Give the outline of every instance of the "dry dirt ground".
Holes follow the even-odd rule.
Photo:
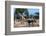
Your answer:
[[[17,21],[15,20],[14,28],[15,27],[29,27],[29,26],[28,22],[23,21],[21,20],[22,21]],[[32,27],[38,27],[39,25],[39,20],[36,20],[36,24],[34,21],[32,26],[32,23],[30,23],[30,27],[34,26]]]

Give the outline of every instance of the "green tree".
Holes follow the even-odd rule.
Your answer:
[[[26,9],[24,8],[16,8],[14,14],[14,22],[16,17],[16,19],[20,19],[23,15],[23,14]]]
[[[25,11],[25,15],[29,17],[29,14],[27,8]]]
[[[33,18],[33,15],[28,16],[31,18]]]
[[[34,13],[37,15],[39,15],[39,12]]]
[[[20,13],[21,14],[26,10],[23,8],[16,8],[16,12],[15,10],[16,14]]]
[[[37,15],[33,16],[37,19],[39,19],[39,12],[34,13]]]

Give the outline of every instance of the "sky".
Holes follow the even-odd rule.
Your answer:
[[[29,15],[36,15],[33,13],[39,12],[39,9],[35,8],[30,8],[32,9],[28,8]]]

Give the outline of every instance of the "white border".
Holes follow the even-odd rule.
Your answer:
[[[38,30],[42,30],[42,7],[40,6],[28,6],[16,5],[11,5],[11,32],[16,31],[31,31]],[[25,27],[21,28],[23,27],[19,28],[14,28],[14,19],[13,21],[14,15],[14,8],[36,8],[40,9],[39,11],[40,13],[40,15],[39,18],[40,16],[39,21],[39,25],[41,26],[37,27]]]

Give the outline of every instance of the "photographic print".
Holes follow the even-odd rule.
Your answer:
[[[14,15],[14,27],[39,27],[39,9],[35,8],[15,8]]]
[[[5,33],[6,35],[10,35],[23,34],[29,34],[32,33],[30,34],[37,33],[43,33],[44,31],[44,9],[45,11],[44,7],[44,3],[40,3],[32,2],[20,2],[10,1],[6,1],[5,4],[5,8],[6,6],[5,11],[5,18],[6,16],[5,24],[6,32]]]

